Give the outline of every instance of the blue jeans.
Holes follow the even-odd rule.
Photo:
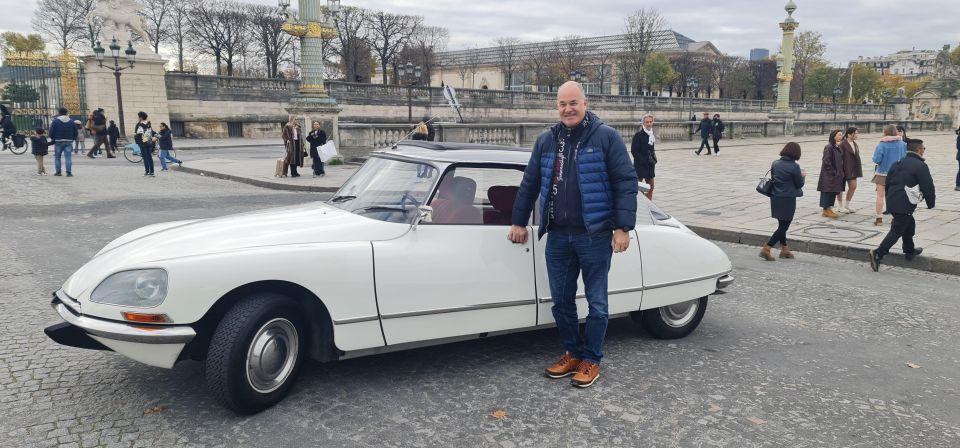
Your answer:
[[[141,155],[145,170],[145,174],[154,174],[154,165],[152,157],[152,147],[148,144],[139,144]]]
[[[169,150],[160,149],[160,153],[159,158],[162,170],[167,170],[167,166],[166,162],[169,161],[180,164],[182,160],[179,160],[169,155]]]
[[[55,172],[59,175],[61,172],[61,154],[66,160],[66,173],[72,173],[72,158],[73,142],[56,142],[54,146],[55,150],[55,158],[54,162],[55,166]]]
[[[611,265],[612,251],[612,231],[606,231],[590,234],[571,234],[549,233],[545,250],[546,264],[553,303],[552,312],[560,334],[562,345],[574,358],[599,363],[603,356],[602,347],[608,324],[608,273]],[[582,270],[586,296],[589,309],[584,334],[580,335],[576,301],[578,277]]]

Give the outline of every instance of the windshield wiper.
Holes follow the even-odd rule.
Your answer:
[[[344,195],[340,196],[334,196],[334,197],[330,199],[330,202],[338,203],[340,202],[344,202],[350,200],[356,199],[357,196],[351,195]]]
[[[400,212],[407,213],[407,209],[405,207],[391,206],[368,206],[359,208],[351,211],[353,213],[375,212],[386,211],[396,211]]]

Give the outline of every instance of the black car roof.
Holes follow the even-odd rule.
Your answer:
[[[490,163],[527,164],[530,157],[531,149],[527,148],[482,144],[443,142],[435,142],[404,140],[390,148],[374,151],[372,155],[381,154],[405,157],[413,159],[452,163]]]

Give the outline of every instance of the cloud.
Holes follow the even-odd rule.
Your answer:
[[[784,10],[785,0],[727,0],[704,3],[655,0],[640,2],[633,0],[554,1],[550,0],[343,0],[342,4],[424,16],[429,24],[447,27],[451,34],[450,50],[487,45],[498,36],[515,36],[527,41],[548,40],[573,34],[588,36],[612,35],[622,33],[623,18],[640,7],[658,9],[672,29],[693,39],[712,41],[722,52],[745,57],[751,48],[767,48],[774,52],[779,48],[781,33],[778,24],[787,16]],[[954,2],[947,0],[795,0],[799,7],[794,16],[800,21],[800,31],[821,31],[827,44],[827,58],[835,64],[843,64],[859,56],[879,56],[910,48],[937,50],[944,44],[960,44],[960,27],[955,26]],[[31,31],[30,19],[38,0],[0,0],[0,30]],[[253,0],[257,3],[275,5],[274,0]]]

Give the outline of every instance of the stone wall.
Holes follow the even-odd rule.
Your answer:
[[[123,102],[125,131],[127,136],[132,136],[138,119],[136,114],[140,111],[146,112],[155,129],[163,122],[171,124],[168,106],[167,90],[164,88],[165,82],[164,60],[156,59],[138,59],[133,69],[123,70],[120,79]],[[116,121],[119,127],[116,81],[112,68],[99,67],[94,56],[87,56],[82,58],[85,74],[86,100],[89,111],[71,111],[71,114],[86,114],[101,106],[107,118]]]

